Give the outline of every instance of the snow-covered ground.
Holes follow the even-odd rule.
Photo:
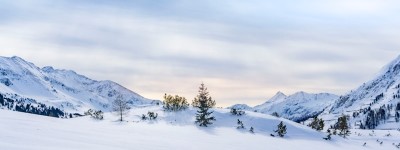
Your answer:
[[[95,120],[89,117],[85,117],[70,119],[61,119],[30,114],[0,109],[0,149],[5,150],[68,150],[87,150],[91,149],[102,150],[110,150],[155,149],[153,150],[168,149],[191,149],[189,150],[204,149],[241,150],[246,149],[257,150],[272,149],[276,150],[307,149],[322,149],[326,150],[349,149],[355,150],[376,149],[388,150],[397,148],[391,144],[400,142],[400,132],[393,130],[391,131],[377,130],[373,132],[368,130],[352,130],[353,134],[349,139],[343,139],[340,137],[334,136],[332,141],[326,141],[321,138],[326,134],[312,130],[307,127],[287,120],[258,113],[248,112],[243,116],[231,116],[228,109],[217,109],[214,114],[218,120],[211,126],[206,128],[197,126],[193,123],[195,110],[189,110],[177,113],[167,112],[163,112],[160,107],[148,107],[146,108],[134,108],[124,122],[117,122],[117,117],[112,114],[105,114],[105,119],[101,121]],[[276,126],[281,120],[288,126],[287,135],[283,138],[270,136]],[[155,121],[141,121],[139,116],[153,110],[159,114],[159,118]],[[246,128],[242,130],[236,129],[236,123],[237,119],[242,120]],[[248,132],[250,126],[254,127],[255,134]],[[386,135],[390,132],[391,136],[386,138]],[[382,146],[377,140],[383,141]],[[368,143],[364,148],[364,142]],[[357,136],[359,132],[361,136]]]

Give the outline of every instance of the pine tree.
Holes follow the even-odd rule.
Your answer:
[[[346,136],[349,136],[350,132],[349,127],[347,122],[348,120],[348,116],[342,115],[342,116],[338,118],[338,123],[337,123],[339,131],[340,129],[339,135],[343,137],[344,138],[346,138]]]
[[[315,130],[320,131],[324,129],[324,125],[325,125],[323,120],[321,119],[323,118],[320,118],[318,123],[319,125],[317,129]]]
[[[282,121],[281,121],[279,125],[277,126],[278,128],[278,129],[274,131],[281,137],[285,137],[284,136],[287,132],[286,133],[287,128],[286,130],[286,125],[284,125]]]
[[[196,119],[195,123],[198,123],[200,127],[201,126],[207,127],[209,125],[213,123],[211,122],[217,120],[212,115],[213,112],[208,110],[216,105],[216,104],[214,100],[210,97],[206,87],[205,87],[203,82],[199,88],[199,93],[192,103],[193,107],[197,107],[198,109],[196,115]]]

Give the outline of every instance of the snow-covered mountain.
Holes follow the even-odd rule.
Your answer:
[[[90,108],[99,109],[105,111],[110,110],[110,104],[118,95],[122,95],[123,99],[129,100],[131,104],[136,105],[154,104],[159,102],[159,101],[147,99],[132,91],[112,81],[98,81],[90,79],[71,70],[61,70],[48,67],[39,68],[32,63],[26,61],[18,57],[0,57],[0,92],[4,97],[15,98],[27,98],[31,99],[30,101],[25,103],[37,102],[62,109],[71,112],[81,112]]]
[[[319,114],[325,110],[329,106],[334,103],[338,96],[333,94],[325,93],[312,94],[304,92],[298,92],[294,94],[287,96],[279,91],[275,96],[263,104],[254,107],[253,110],[259,112],[267,114],[271,114],[277,112],[281,117],[286,118],[293,121],[299,122],[315,116]]]
[[[248,105],[244,105],[238,104],[228,108],[234,108],[251,111],[254,111],[266,114],[271,114],[276,112],[282,117],[294,121],[299,122],[318,115],[335,102],[335,100],[339,98],[337,95],[326,93],[312,94],[304,92],[298,92],[294,94],[288,96],[281,92],[277,92],[277,94],[262,104],[258,105],[254,107],[245,107]]]
[[[387,124],[395,124],[396,111],[398,112],[400,108],[396,108],[400,101],[400,56],[399,56],[383,68],[374,79],[370,81],[365,83],[356,89],[340,97],[330,109],[322,114],[321,113],[321,117],[328,119],[335,120],[339,115],[344,114],[349,115],[351,121],[355,128],[365,128],[365,125],[371,125],[367,122],[375,122],[370,126],[366,128],[372,128],[379,127],[385,128],[385,126],[391,127],[392,126]],[[382,116],[380,117],[373,117],[375,116]],[[398,128],[398,122],[397,125]]]

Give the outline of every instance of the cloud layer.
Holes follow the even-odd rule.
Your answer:
[[[300,90],[310,92],[329,92],[341,95],[372,78],[382,66],[394,59],[400,53],[400,17],[399,1],[352,0],[318,1],[311,0],[289,1],[272,1],[258,0],[242,1],[236,0],[206,1],[160,0],[148,1],[144,0],[132,1],[88,1],[12,0],[0,2],[0,54],[4,56],[18,55],[40,66],[52,65],[58,68],[72,69],[80,73],[99,80],[113,80],[149,98],[160,99],[164,93],[179,94],[190,99],[196,95],[198,85],[203,82],[208,86],[212,95],[222,107],[236,103],[247,103],[251,105],[261,103],[278,91],[282,91],[289,94]]]

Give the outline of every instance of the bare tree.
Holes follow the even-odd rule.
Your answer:
[[[128,111],[129,113],[130,107],[128,101],[123,99],[122,95],[118,95],[116,99],[114,100],[112,104],[113,110],[119,117],[120,115],[120,121],[123,121],[123,116],[127,115]]]

